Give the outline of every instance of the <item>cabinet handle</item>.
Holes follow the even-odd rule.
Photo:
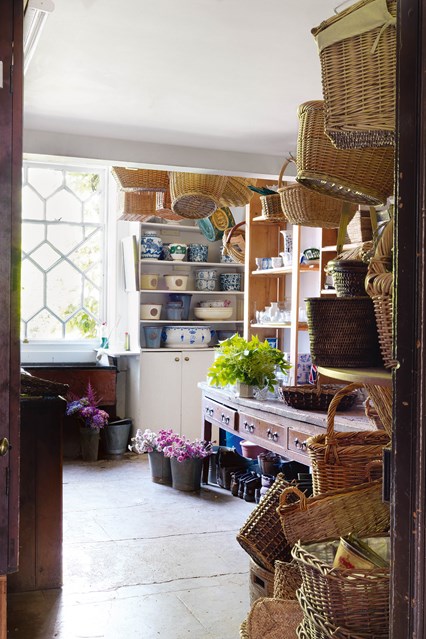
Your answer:
[[[209,415],[212,416],[213,416],[214,412],[214,409],[210,408],[209,411]]]
[[[184,360],[187,361],[191,360],[190,359],[188,356],[185,356]]]
[[[267,437],[268,439],[272,439],[272,431],[269,427],[267,430]]]
[[[243,422],[244,430],[248,431],[249,429],[249,425],[247,421],[245,421]]]
[[[278,432],[274,432],[272,436],[273,441],[278,441],[279,437],[279,436]]]
[[[294,444],[297,449],[302,450],[306,450],[307,446],[307,442],[306,440],[302,442],[297,438],[294,439]]]
[[[178,362],[180,361],[180,358],[179,357],[175,357],[175,361]]]
[[[252,433],[253,433],[255,429],[255,425],[254,424],[250,424],[249,428],[249,432]]]
[[[225,415],[223,412],[221,416],[221,421],[227,425],[228,425],[230,421],[230,417]]]

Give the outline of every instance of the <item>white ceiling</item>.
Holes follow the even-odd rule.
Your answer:
[[[297,123],[296,106],[307,100],[321,98],[320,67],[315,42],[309,30],[332,14],[339,0],[55,0],[55,10],[49,17],[25,78],[24,121],[25,128],[24,151],[78,156],[78,151],[92,150],[92,156],[111,160],[159,164],[166,162],[190,166],[206,157],[205,166],[243,171],[275,172],[286,152],[296,149]]]

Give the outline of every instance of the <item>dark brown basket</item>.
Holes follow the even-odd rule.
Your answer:
[[[357,368],[381,366],[383,364],[380,353],[373,302],[369,297],[307,298],[306,305],[312,362],[318,366]]]
[[[237,540],[242,547],[258,565],[270,572],[274,572],[274,563],[276,559],[287,561],[290,556],[290,548],[284,536],[279,515],[277,511],[281,494],[290,484],[285,480],[284,475],[280,473],[271,488],[269,488],[258,505],[254,509],[249,517],[237,535]]]
[[[283,401],[293,408],[305,410],[323,411],[327,411],[329,405],[336,392],[343,386],[328,384],[317,387],[312,385],[288,386],[283,386],[281,389]],[[351,409],[357,397],[357,393],[355,392],[344,397],[339,405],[338,410],[342,411]]]
[[[349,297],[366,296],[365,285],[365,278],[367,274],[368,265],[360,260],[343,260],[335,260],[328,262],[327,268],[327,272],[332,275],[337,297]]]

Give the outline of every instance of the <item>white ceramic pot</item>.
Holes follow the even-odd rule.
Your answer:
[[[151,274],[147,273],[145,274],[141,274],[141,288],[150,290],[149,289],[153,290],[157,289],[158,283],[158,278],[159,278],[158,274]]]
[[[168,348],[175,348],[179,347],[190,348],[200,348],[208,346],[212,337],[212,332],[209,326],[205,327],[199,326],[165,326],[163,332],[163,338],[164,346]]]
[[[183,243],[172,243],[170,244],[169,245],[170,255],[172,259],[173,260],[177,261],[181,261],[185,258],[187,251],[187,245]]]
[[[178,274],[180,275],[164,275],[166,286],[169,290],[186,290],[187,286],[188,279],[188,275],[184,275]]]
[[[141,320],[160,320],[162,305],[145,304],[141,304]]]

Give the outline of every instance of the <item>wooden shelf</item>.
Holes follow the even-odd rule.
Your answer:
[[[201,269],[208,267],[221,268],[244,269],[244,264],[239,263],[219,262],[193,262],[177,260],[159,260],[148,258],[146,259],[141,259],[139,263],[141,267],[142,266],[150,265],[148,266],[184,267],[198,268]]]
[[[229,295],[227,296],[236,295],[244,295],[244,291],[211,291],[189,290],[181,290],[159,289],[141,289],[140,292],[142,293],[157,294],[179,294],[214,295]]]
[[[238,320],[234,319],[228,320],[201,320],[197,319],[189,320],[144,320],[140,319],[140,324],[155,325],[171,325],[175,326],[186,325],[198,325],[225,324],[225,325],[242,324],[244,320]]]
[[[262,216],[256,216],[252,218],[252,222],[254,222],[257,224],[265,224],[274,225],[288,224],[287,220],[283,217],[282,220],[272,219],[267,218],[269,217],[264,216],[260,215]]]
[[[253,328],[267,329],[271,328],[282,329],[288,329],[292,327],[291,322],[281,323],[274,323],[254,323],[250,325]],[[307,323],[303,322],[298,322],[298,330],[307,331],[308,327]]]
[[[198,225],[192,225],[194,226],[168,223],[141,222],[141,228],[148,228],[164,230],[176,230],[188,232],[193,232],[202,233]]]
[[[294,271],[292,266],[287,267],[264,269],[256,270],[251,272],[252,275],[257,277],[262,276],[274,276],[284,274],[290,274]],[[299,265],[299,269],[300,273],[313,272],[319,271],[319,263],[313,264],[303,264]]]
[[[355,382],[390,387],[392,384],[392,373],[384,368],[365,368],[361,369],[337,368],[318,366],[318,373],[319,373],[331,378],[338,379],[349,382]]]
[[[361,246],[362,244],[360,241],[359,243],[345,244],[343,245],[342,250],[349,250]],[[325,246],[321,248],[321,252],[336,252],[336,247],[335,245],[333,246]]]

